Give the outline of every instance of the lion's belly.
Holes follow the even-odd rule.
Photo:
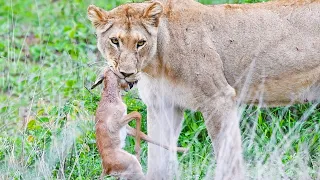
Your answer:
[[[241,88],[239,87],[235,87],[238,95],[238,100],[243,102],[248,103],[260,104],[264,106],[277,106],[296,103],[301,103],[319,100],[320,98],[320,66],[305,72],[297,73],[280,74],[278,78],[269,78],[267,77],[261,78],[261,81],[253,83],[246,88],[246,83],[242,84]]]
[[[259,104],[263,106],[281,106],[296,103],[303,103],[318,100],[320,99],[320,66],[297,73],[282,73],[273,78],[256,73],[251,74],[251,79],[243,79],[240,83],[231,85],[235,88],[237,96],[237,100],[243,103],[252,104]],[[200,79],[194,78],[193,83],[179,83],[175,84],[168,80],[162,79],[152,78],[145,76],[141,80],[139,89],[144,96],[143,101],[152,101],[152,103],[160,104],[165,101],[166,103],[178,105],[184,108],[195,110],[201,110],[202,106],[211,105],[217,92],[217,88],[213,88],[215,83],[206,83],[209,81]],[[146,94],[150,91],[156,92],[157,95],[161,95],[161,98]],[[202,78],[209,79],[209,77],[205,76]]]

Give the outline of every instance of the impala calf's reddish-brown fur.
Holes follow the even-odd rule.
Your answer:
[[[140,156],[140,138],[146,141],[167,149],[180,152],[186,152],[187,149],[179,147],[173,148],[159,143],[153,140],[147,135],[140,131],[141,123],[141,115],[137,112],[132,112],[126,115],[126,106],[122,101],[120,90],[127,88],[128,84],[124,81],[123,83],[109,68],[102,77],[94,84],[93,88],[104,81],[104,87],[101,98],[96,113],[96,138],[98,149],[102,159],[103,169],[104,169],[103,174],[113,175],[118,177],[122,177],[128,179],[145,179],[141,166],[139,162]],[[135,146],[136,157],[125,151],[123,149],[126,133],[132,136],[135,136],[136,141]],[[127,125],[132,119],[136,119],[136,130]]]
[[[124,178],[133,180],[137,179],[138,180],[145,179],[140,163],[136,157],[127,152],[122,149],[126,132],[126,126],[131,120],[136,119],[137,121],[137,130],[140,131],[140,125],[141,115],[137,112],[133,112],[127,115],[126,114],[126,105],[122,101],[120,93],[120,85],[118,77],[109,69],[105,72],[104,87],[101,98],[96,113],[96,139],[99,152],[102,159],[103,170],[104,174],[106,174]],[[140,137],[136,135],[136,144],[135,148],[136,152],[140,152]],[[139,153],[136,155],[139,156]]]

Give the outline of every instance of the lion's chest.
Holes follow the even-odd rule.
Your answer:
[[[139,93],[143,101],[147,104],[161,104],[165,103],[165,105],[175,105],[179,106],[183,108],[194,110],[199,110],[200,107],[203,106],[204,100],[206,96],[199,85],[197,88],[192,85],[190,85],[179,83],[174,83],[166,79],[157,79],[151,78],[147,76],[142,76],[142,77],[138,84]]]

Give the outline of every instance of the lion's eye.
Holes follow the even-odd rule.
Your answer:
[[[111,42],[116,45],[119,46],[119,40],[116,38],[110,38]]]
[[[146,41],[144,40],[140,40],[139,42],[138,40],[137,47],[138,48],[144,45]]]

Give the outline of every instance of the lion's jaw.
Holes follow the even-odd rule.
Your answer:
[[[128,82],[134,82],[139,80],[139,72],[149,64],[156,54],[157,48],[157,36],[159,20],[162,14],[163,9],[160,3],[154,2],[156,3],[134,3],[120,6],[108,12],[101,9],[91,4],[88,9],[88,18],[96,28],[97,38],[97,45],[99,50],[108,63],[119,77],[126,80]]]

